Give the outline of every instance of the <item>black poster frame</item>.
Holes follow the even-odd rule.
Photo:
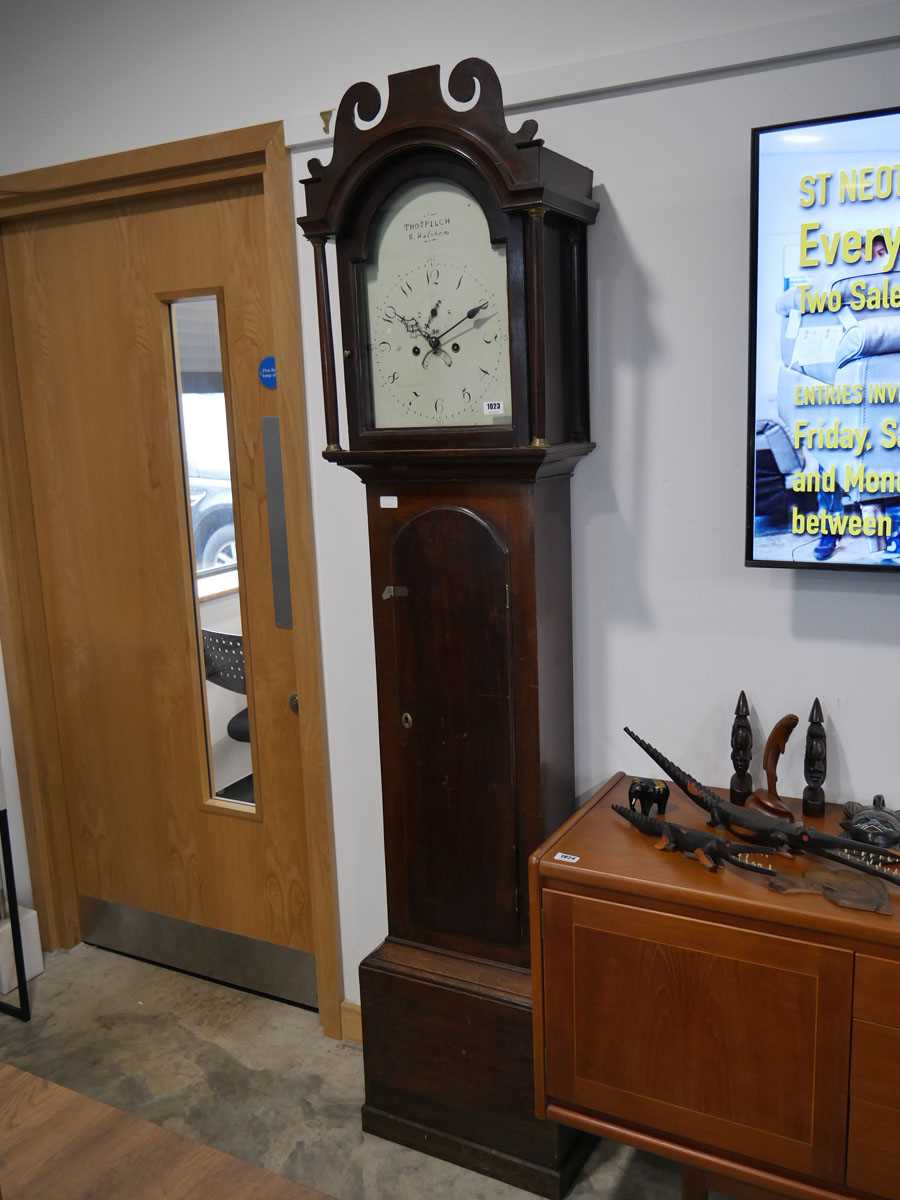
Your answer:
[[[778,123],[751,128],[751,151],[749,295],[748,380],[747,457],[745,527],[745,566],[755,568],[774,568],[803,571],[846,572],[863,572],[895,576],[900,570],[900,565],[890,565],[818,562],[802,562],[754,558],[754,525],[756,476],[755,451],[757,326],[758,322],[758,276],[759,158],[759,136],[767,133],[900,114],[900,105],[882,108]]]

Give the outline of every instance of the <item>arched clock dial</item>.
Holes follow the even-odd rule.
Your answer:
[[[479,204],[466,190],[444,179],[425,179],[397,190],[381,212],[366,271],[368,346],[375,429],[450,426],[510,426],[511,398],[506,246],[492,244],[487,221]]]

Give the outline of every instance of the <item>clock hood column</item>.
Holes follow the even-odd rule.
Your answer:
[[[318,320],[326,431],[326,452],[340,451],[339,434],[339,422],[330,297],[326,256],[326,238],[322,236],[310,237],[314,252]]]

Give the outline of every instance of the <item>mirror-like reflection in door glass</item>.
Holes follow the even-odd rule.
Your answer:
[[[202,656],[209,742],[208,748],[213,799],[254,806],[250,727],[240,593],[235,514],[231,474],[228,413],[220,344],[218,300],[214,295],[177,300],[170,305],[177,388],[193,542],[193,576],[202,637]]]

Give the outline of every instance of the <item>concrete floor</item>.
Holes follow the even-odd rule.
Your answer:
[[[362,1053],[358,1046],[326,1039],[320,1032],[315,1014],[83,945],[70,951],[48,954],[45,974],[32,983],[34,1015],[30,1025],[0,1016],[0,1059],[344,1200],[526,1200],[522,1191],[360,1132],[359,1115],[363,1097]],[[573,1200],[675,1200],[680,1194],[679,1172],[669,1163],[610,1143],[600,1143],[571,1195]]]

